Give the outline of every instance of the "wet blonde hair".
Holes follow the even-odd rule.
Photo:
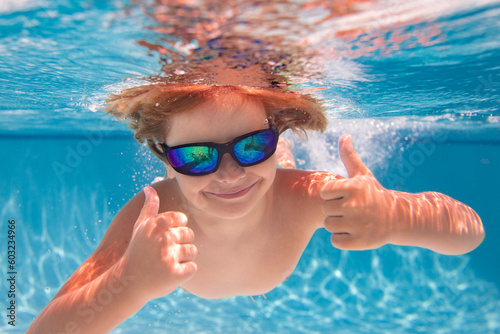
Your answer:
[[[208,85],[181,83],[164,83],[144,85],[127,89],[118,94],[114,94],[109,97],[104,111],[127,123],[134,132],[134,138],[141,144],[147,141],[148,148],[163,161],[167,161],[162,153],[158,149],[155,143],[162,142],[167,135],[166,131],[170,116],[179,113],[190,110],[207,101],[213,100],[217,96],[222,96],[226,94],[237,94],[245,100],[254,100],[259,101],[263,104],[267,115],[281,132],[290,129],[295,133],[306,135],[306,130],[312,130],[322,132],[326,129],[327,121],[323,107],[319,101],[310,95],[306,94],[300,94],[279,88],[263,89],[241,86],[230,86]]]

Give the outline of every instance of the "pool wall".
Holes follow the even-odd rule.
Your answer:
[[[163,333],[168,329],[191,333],[304,333],[340,332],[377,333],[395,332],[492,333],[500,331],[500,277],[498,268],[500,228],[499,224],[500,180],[496,175],[500,166],[500,144],[493,142],[462,142],[448,138],[444,141],[422,138],[398,151],[398,143],[392,144],[391,161],[370,166],[384,186],[412,192],[428,190],[443,192],[473,207],[482,217],[487,233],[486,240],[478,249],[465,256],[450,257],[417,248],[386,246],[378,250],[362,252],[339,251],[329,245],[329,234],[323,230],[316,233],[291,278],[266,296],[242,297],[211,301],[201,299],[179,290],[165,298],[152,301],[142,310],[116,329],[113,333],[135,333],[147,326],[149,333]],[[163,168],[146,149],[131,139],[131,135],[111,135],[95,132],[72,136],[5,136],[0,139],[0,149],[4,154],[4,175],[0,194],[2,203],[2,245],[6,245],[8,220],[16,220],[16,327],[9,326],[5,317],[0,327],[2,332],[24,332],[32,321],[79,265],[93,252],[117,211],[141,188],[163,172]],[[2,308],[6,314],[8,281],[2,280]],[[0,266],[5,272],[7,268],[6,256],[1,256]],[[296,144],[297,155],[303,154],[301,144]],[[379,150],[387,146],[373,143],[374,149]],[[362,157],[369,153],[360,144]]]

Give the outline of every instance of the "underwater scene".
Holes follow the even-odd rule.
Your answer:
[[[473,208],[482,219],[486,239],[471,253],[453,256],[439,254],[424,248],[388,245],[373,250],[353,251],[332,247],[329,232],[322,228],[313,235],[291,277],[264,295],[203,299],[179,288],[165,297],[152,300],[110,333],[443,333],[500,333],[500,37],[500,1],[486,0],[439,1],[422,0],[256,1],[151,0],[109,1],[86,0],[0,0],[0,148],[4,171],[0,186],[1,220],[2,320],[1,333],[23,333],[80,265],[95,251],[116,214],[137,193],[165,173],[165,166],[144,145],[137,142],[128,127],[103,111],[108,97],[128,88],[156,82],[178,82],[211,85],[230,85],[289,90],[312,95],[323,102],[329,123],[325,133],[309,133],[306,139],[286,131],[282,136],[290,141],[298,169],[330,172],[349,177],[339,154],[339,137],[349,132],[358,155],[384,188],[413,193],[432,191],[443,193]],[[112,294],[81,311],[90,319],[103,312]],[[68,328],[65,333],[79,332]]]

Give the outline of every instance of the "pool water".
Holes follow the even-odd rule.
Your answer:
[[[479,213],[486,229],[486,239],[474,252],[461,256],[444,256],[419,248],[386,246],[376,250],[359,252],[341,251],[330,246],[328,233],[322,229],[315,234],[291,278],[266,295],[206,301],[179,290],[166,297],[151,301],[139,312],[115,329],[112,333],[164,333],[172,331],[188,333],[500,333],[500,244],[499,208],[500,198],[500,113],[499,109],[500,3],[492,1],[454,4],[448,1],[425,11],[431,2],[387,2],[320,23],[317,31],[308,32],[310,41],[323,51],[325,76],[297,77],[297,88],[330,87],[319,92],[329,107],[330,126],[324,135],[311,135],[307,143],[291,137],[300,168],[326,170],[346,175],[337,153],[337,139],[345,132],[352,133],[355,149],[385,187],[410,192],[439,191],[468,204]],[[157,38],[153,31],[142,28],[152,23],[133,2],[61,1],[40,1],[0,2],[0,84],[0,144],[4,173],[0,190],[2,245],[6,245],[8,220],[16,220],[17,326],[9,326],[3,313],[0,332],[23,333],[64,282],[95,249],[115,214],[137,192],[165,170],[144,147],[136,143],[126,128],[100,111],[106,94],[141,82],[141,77],[157,74],[160,55],[150,54],[135,41]],[[0,258],[0,268],[8,275],[6,250]],[[367,29],[367,18],[376,17],[376,25]],[[8,281],[2,280],[1,291],[8,291]],[[6,311],[8,296],[4,292],[2,306]]]

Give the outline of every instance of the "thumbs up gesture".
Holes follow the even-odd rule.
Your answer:
[[[144,188],[145,202],[138,218],[135,224],[130,243],[122,258],[123,266],[123,274],[135,278],[130,281],[136,285],[142,298],[152,299],[164,296],[176,289],[180,284],[190,279],[195,274],[197,267],[193,261],[197,253],[197,249],[193,243],[194,235],[192,230],[186,226],[188,220],[185,214],[180,212],[167,212],[159,213],[159,198],[154,188],[149,186]]]
[[[382,187],[370,171],[363,163],[352,146],[352,139],[350,135],[343,135],[339,141],[339,150],[341,159],[348,171],[348,178],[331,181],[324,186],[320,193],[321,197],[324,201],[322,207],[323,212],[326,216],[323,226],[332,234],[331,241],[333,246],[341,249],[362,250],[378,248],[387,243],[390,231],[390,222],[392,207],[394,203],[394,193]]]

